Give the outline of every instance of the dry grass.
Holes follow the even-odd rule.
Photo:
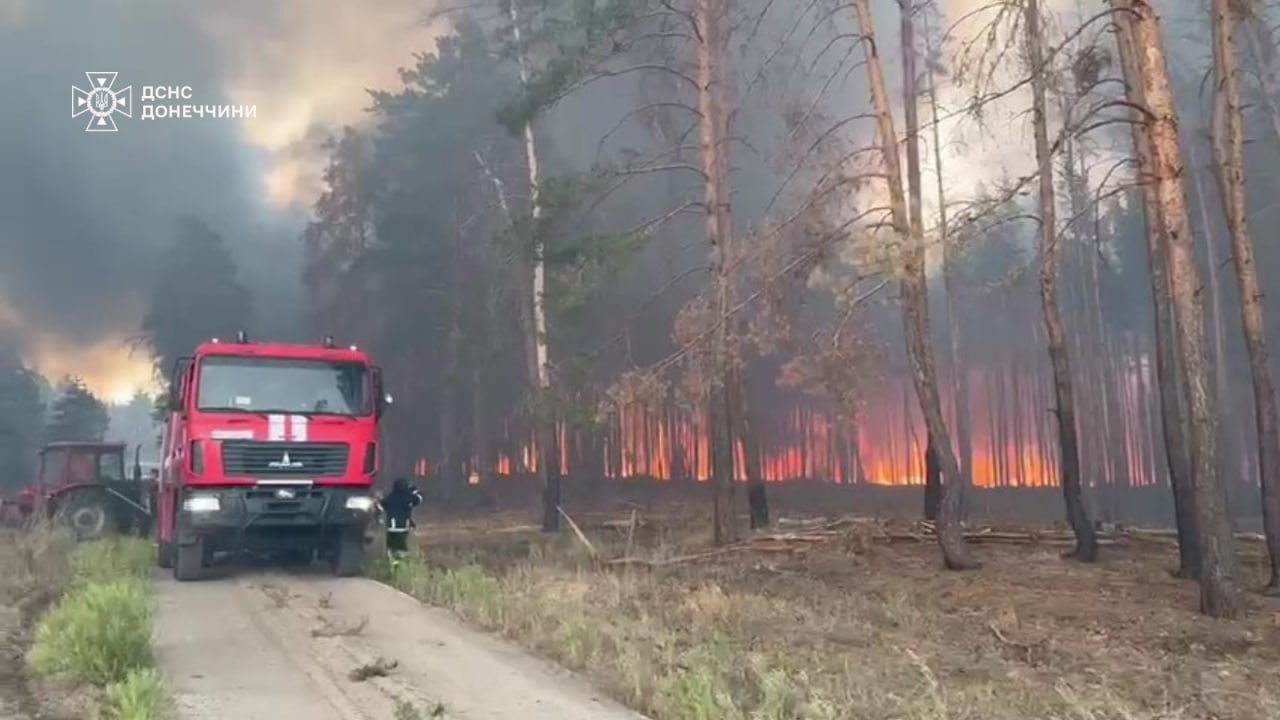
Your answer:
[[[167,710],[167,696],[159,674],[150,669],[150,599],[146,587],[153,562],[150,542],[124,537],[77,545],[69,534],[42,525],[22,531],[0,530],[0,601],[9,612],[4,615],[4,662],[0,664],[0,691],[0,714],[18,712],[41,718],[109,718],[115,720],[159,720]]]
[[[1162,549],[1111,548],[1103,564],[1088,568],[1059,559],[1056,550],[1019,547],[980,548],[984,569],[967,574],[943,573],[934,546],[871,543],[855,531],[796,553],[731,553],[696,562],[647,569],[602,565],[569,533],[553,539],[509,527],[520,520],[507,518],[477,525],[435,524],[419,538],[428,566],[402,566],[390,579],[429,602],[453,608],[463,617],[590,675],[614,696],[659,720],[760,720],[856,718],[870,720],[1137,720],[1210,718],[1248,720],[1280,717],[1280,607],[1256,599],[1254,611],[1242,622],[1209,621],[1194,614],[1195,586],[1168,577],[1169,553]],[[680,556],[707,543],[700,524],[670,519],[645,523],[637,532],[579,517],[579,524],[602,557],[620,557],[630,541],[633,553],[656,559]]]

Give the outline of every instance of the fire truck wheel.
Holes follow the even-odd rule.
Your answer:
[[[362,533],[345,532],[339,537],[337,547],[333,557],[333,568],[334,574],[340,577],[349,577],[359,575],[363,569],[364,551],[364,539]]]
[[[66,499],[57,512],[58,519],[75,534],[77,539],[82,541],[99,539],[106,534],[111,520],[106,497],[101,492],[87,491],[77,491]]]
[[[179,582],[192,581],[202,579],[205,561],[204,538],[197,538],[194,542],[188,545],[177,545],[174,566],[174,576]]]

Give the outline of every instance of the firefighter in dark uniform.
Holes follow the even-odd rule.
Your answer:
[[[417,488],[404,477],[399,477],[394,481],[392,490],[379,501],[386,523],[386,546],[393,563],[408,553],[408,535],[414,525],[413,516],[414,509],[423,502],[423,497]]]

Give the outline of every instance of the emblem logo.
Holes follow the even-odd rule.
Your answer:
[[[114,72],[85,72],[91,89],[85,90],[72,85],[73,94],[72,117],[74,118],[86,113],[91,114],[86,127],[86,132],[117,132],[118,129],[113,116],[117,113],[125,117],[132,117],[132,85],[116,91],[112,89],[118,73]]]
[[[293,499],[296,497],[296,493],[290,489],[281,488],[275,491],[275,497],[279,499]]]
[[[303,467],[303,463],[294,461],[291,460],[289,453],[285,452],[282,457],[281,460],[268,463],[268,467],[275,469],[297,469]]]

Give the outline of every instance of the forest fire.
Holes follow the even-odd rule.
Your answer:
[[[760,469],[766,483],[802,480],[889,486],[917,486],[925,483],[923,426],[909,387],[901,382],[885,382],[868,408],[851,421],[797,403],[771,415],[760,429]],[[1056,440],[1048,393],[1034,377],[1002,375],[990,381],[977,371],[970,376],[970,468],[974,485],[983,488],[1047,488],[1059,485]],[[594,442],[587,432],[559,427],[560,467],[565,474],[592,467],[606,478],[650,478],[661,481],[684,480],[706,481],[711,475],[710,437],[705,417],[667,408],[634,406],[622,411]],[[1157,443],[1147,416],[1145,389],[1136,374],[1133,387],[1106,428],[1100,423],[1082,423],[1085,485],[1147,487],[1158,482]],[[512,438],[493,466],[499,476],[529,475],[538,471],[536,444]],[[735,471],[738,481],[746,481],[745,447],[737,443]],[[1109,461],[1100,448],[1123,447],[1119,461]],[[1005,392],[1018,403],[982,400]],[[478,461],[471,460],[471,482],[479,483]],[[947,413],[955,418],[948,398]]]

